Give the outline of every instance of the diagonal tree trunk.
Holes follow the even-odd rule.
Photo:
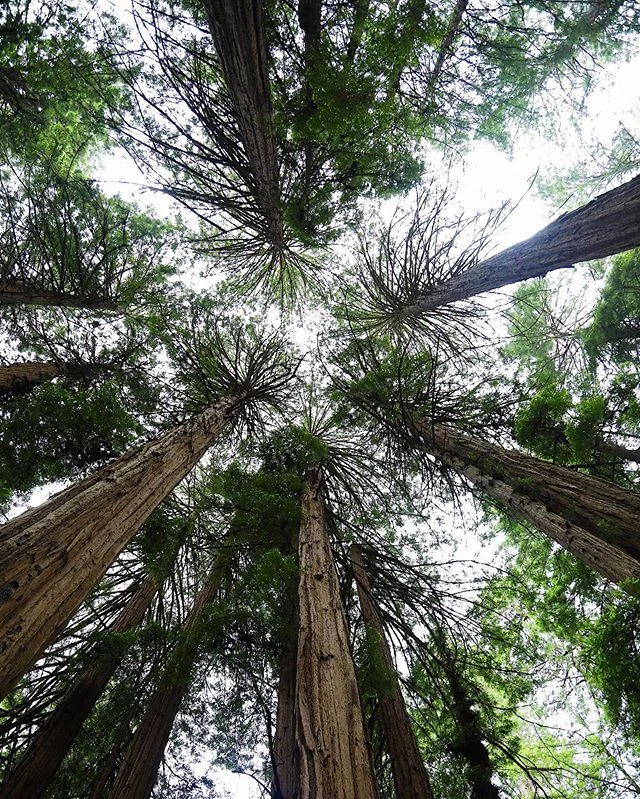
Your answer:
[[[465,477],[489,496],[539,529],[607,579],[623,584],[627,579],[640,577],[640,542],[637,535],[638,520],[640,516],[640,496],[607,481],[491,444],[478,438],[462,434],[442,425],[416,422],[416,428],[421,434],[426,447],[433,455]]]
[[[63,627],[94,585],[156,507],[191,469],[220,434],[242,401],[229,397],[168,433],[126,454],[37,507],[29,510],[0,527],[0,697],[4,695],[36,660],[55,635]]]
[[[299,554],[300,576],[298,595],[299,621],[296,691],[296,738],[299,763],[299,799],[377,799],[378,795],[364,725],[355,671],[349,648],[348,636],[337,576],[330,546],[326,513],[323,501],[318,495],[318,484],[314,479],[304,490],[302,501],[302,518],[299,537]]]
[[[422,758],[396,674],[394,661],[385,633],[384,627],[371,593],[370,582],[360,550],[355,544],[351,546],[351,560],[360,604],[365,624],[376,635],[382,662],[386,671],[394,677],[392,687],[379,698],[379,709],[382,732],[389,754],[396,799],[435,799],[427,772]]]
[[[103,297],[89,296],[84,296],[59,292],[42,290],[16,284],[0,283],[0,306],[7,305],[31,305],[51,307],[61,307],[84,308],[90,310],[106,310],[114,312],[122,312],[115,301]]]
[[[61,373],[62,367],[54,362],[22,362],[0,367],[0,396],[19,396],[30,392],[35,386],[52,379]]]
[[[188,686],[188,679],[198,653],[197,640],[194,630],[202,619],[204,611],[216,596],[227,571],[232,551],[228,548],[221,552],[204,588],[199,592],[184,624],[181,639],[174,650],[158,687],[154,693],[142,721],[134,733],[119,771],[109,794],[110,799],[147,799],[151,794],[176,715]]]
[[[503,251],[447,280],[403,309],[402,315],[408,317],[431,311],[441,306],[517,282],[546,275],[550,271],[570,267],[579,262],[593,260],[629,250],[640,245],[640,175],[627,183],[599,196],[585,206],[561,216],[534,236]]]
[[[271,98],[262,0],[205,0],[205,7],[217,54],[220,60],[224,77],[234,105],[243,145],[255,180],[255,196],[269,226],[269,242],[279,247],[284,245],[283,223],[280,207],[279,169],[276,144],[273,132]]]
[[[39,799],[45,792],[86,719],[104,690],[122,658],[124,652],[116,656],[112,654],[99,657],[79,675],[43,726],[17,766],[0,788],[1,799]],[[153,579],[147,576],[110,629],[116,634],[136,628],[140,625],[156,591]]]

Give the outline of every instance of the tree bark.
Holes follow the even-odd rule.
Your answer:
[[[473,708],[473,704],[450,648],[442,636],[437,642],[440,664],[446,675],[451,692],[451,708],[456,727],[457,736],[453,746],[455,752],[463,756],[468,763],[468,775],[471,786],[470,799],[500,799],[499,791],[492,781],[495,770],[484,741],[478,713]]]
[[[272,795],[273,799],[295,799],[298,795],[298,772],[296,746],[295,723],[296,673],[297,650],[296,641],[292,641],[284,647],[280,657],[276,724],[274,737]]]
[[[104,690],[123,656],[103,655],[85,669],[74,682],[43,726],[15,769],[1,787],[0,792],[2,799],[39,799],[45,792],[86,719]],[[110,629],[116,634],[136,628],[140,625],[156,591],[152,577],[147,577],[138,589]]]
[[[640,245],[640,175],[627,183],[599,196],[585,206],[561,216],[534,236],[503,251],[447,280],[403,309],[403,315],[408,317],[431,311],[439,307],[517,282],[546,275],[550,271],[570,267],[579,262],[592,260],[629,250]]]
[[[47,381],[61,373],[61,366],[54,362],[22,362],[0,367],[0,396],[19,396],[30,392],[35,386]]]
[[[84,308],[90,310],[104,310],[116,312],[122,312],[115,301],[106,298],[75,295],[62,292],[43,290],[5,283],[0,285],[0,306],[7,305],[31,305],[53,307],[61,307]]]
[[[197,638],[194,634],[194,629],[201,620],[206,607],[217,595],[230,559],[230,550],[225,550],[218,557],[215,566],[204,587],[198,594],[184,624],[181,640],[177,645],[140,724],[134,733],[109,795],[110,799],[147,799],[151,794],[176,715],[188,686],[188,679],[197,655]]]
[[[382,621],[372,597],[370,582],[360,550],[356,545],[351,546],[351,560],[360,604],[365,624],[376,636],[383,665],[389,674],[394,675],[393,685],[385,694],[378,697],[381,728],[389,755],[396,799],[435,799],[429,779],[419,748],[396,674],[395,666]]]
[[[222,431],[242,400],[229,397],[170,432],[126,454],[37,507],[29,510],[0,527],[0,697],[6,693],[37,659],[48,644],[63,627],[94,585],[156,507],[191,469]]]
[[[299,539],[300,580],[298,593],[299,625],[296,690],[296,738],[299,763],[299,799],[377,799],[378,795],[366,736],[354,666],[349,649],[349,642],[337,576],[330,546],[325,508],[315,481],[305,487],[302,499],[302,517]]]
[[[478,438],[464,435],[444,426],[417,422],[416,427],[422,435],[427,449],[436,457],[462,475],[501,505],[513,511],[572,553],[583,562],[608,579],[623,585],[627,579],[640,577],[640,542],[637,536],[638,521],[640,517],[640,496],[604,480],[493,445]]]
[[[283,223],[280,207],[279,169],[276,144],[273,132],[271,98],[262,0],[205,0],[205,7],[216,50],[221,63],[223,74],[235,108],[242,141],[255,181],[255,196],[269,226],[269,241],[280,248],[284,245]]]

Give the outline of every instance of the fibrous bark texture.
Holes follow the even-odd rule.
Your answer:
[[[296,737],[299,761],[299,799],[372,799],[378,796],[363,721],[361,706],[340,593],[328,535],[326,512],[323,502],[317,495],[316,489],[312,483],[305,490],[302,501],[302,517],[299,539],[300,580],[298,597],[299,623],[296,692]]]
[[[273,762],[274,774],[272,782],[272,794],[274,799],[292,799],[297,796],[297,777],[298,773],[295,732],[296,665],[297,659],[297,649],[296,642],[292,641],[284,647],[280,656],[277,709],[275,731],[273,743]]]
[[[269,241],[280,247],[283,242],[283,224],[280,209],[280,195],[277,150],[272,128],[272,113],[267,51],[262,0],[205,0],[205,9],[225,80],[234,105],[243,145],[255,180],[255,197],[269,225]]]
[[[193,628],[201,621],[205,608],[217,595],[230,555],[226,552],[219,557],[216,565],[205,586],[198,594],[184,624],[182,635],[158,687],[154,693],[143,718],[132,738],[119,771],[109,794],[110,799],[147,799],[151,794],[176,715],[188,685],[188,677],[197,656],[197,647],[193,637]]]
[[[14,771],[9,776],[0,788],[1,799],[39,799],[45,792],[85,721],[110,680],[122,657],[109,654],[99,657],[79,675],[41,729]],[[153,578],[147,577],[140,586],[110,629],[116,634],[138,627],[142,621],[156,590]]]
[[[68,620],[95,584],[159,503],[192,468],[225,427],[239,401],[233,398],[224,400],[170,432],[130,452],[41,505],[25,512],[0,528],[0,696],[4,696],[20,676],[25,673]]]
[[[427,772],[421,755],[398,680],[394,679],[393,684],[379,698],[379,718],[390,761],[396,797],[398,799],[433,799],[433,793]],[[385,633],[384,627],[371,593],[371,585],[360,550],[355,544],[351,549],[351,560],[361,609],[364,621],[368,628],[373,631],[378,642],[382,663],[389,674],[395,674],[395,665]]]
[[[640,176],[625,184],[601,195],[583,207],[563,215],[532,237],[505,250],[445,281],[404,309],[404,315],[409,316],[431,311],[443,305],[467,298],[517,282],[546,275],[550,271],[570,267],[579,262],[592,260],[629,250],[640,245]]]
[[[416,423],[430,452],[506,508],[512,510],[608,579],[618,583],[640,576],[640,541],[636,533],[640,512],[640,497],[607,481],[491,444],[475,437],[464,435],[444,426]]]

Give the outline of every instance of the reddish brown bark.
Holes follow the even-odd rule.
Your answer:
[[[116,312],[120,311],[116,302],[102,297],[93,297],[70,294],[62,292],[42,290],[14,284],[0,284],[0,305],[32,305],[52,307],[62,307],[85,308],[91,310],[106,310]]]
[[[147,799],[151,794],[176,715],[188,686],[188,677],[196,658],[197,650],[194,628],[201,621],[205,608],[215,598],[229,562],[229,550],[219,556],[216,566],[207,583],[197,596],[184,625],[182,637],[175,650],[158,687],[154,693],[143,718],[132,738],[109,795],[110,799]]]
[[[269,241],[279,247],[283,245],[283,223],[280,208],[280,195],[277,150],[272,128],[272,109],[262,0],[205,0],[205,8],[217,53],[221,63],[223,74],[235,108],[242,141],[255,181],[255,196],[269,225]]]
[[[283,648],[280,659],[276,724],[273,745],[273,760],[274,776],[272,782],[272,794],[274,799],[294,799],[297,795],[297,778],[298,772],[295,739],[295,708],[297,647],[295,642],[291,642]]]
[[[467,436],[444,426],[416,423],[430,452],[498,502],[532,524],[608,579],[621,584],[630,578],[640,577],[640,544],[636,533],[640,510],[640,496],[605,480],[505,449],[471,436]]]
[[[588,261],[629,250],[640,245],[640,176],[625,184],[601,195],[583,207],[561,216],[534,236],[503,251],[434,287],[429,294],[419,297],[415,303],[405,307],[403,314],[408,317],[431,311],[443,305],[464,299],[517,282],[546,275],[550,271],[570,267],[579,262]]]
[[[328,535],[326,512],[322,499],[317,495],[317,487],[312,484],[305,489],[302,501],[302,518],[299,537],[300,578],[298,595],[299,625],[296,689],[296,738],[299,763],[299,799],[372,799],[378,796],[364,724],[355,671],[349,648],[349,642],[339,586]]]
[[[389,675],[395,675],[392,685],[379,699],[379,715],[382,732],[389,755],[395,791],[396,799],[433,799],[434,796],[429,779],[419,748],[396,674],[395,666],[382,621],[372,597],[370,582],[360,550],[355,544],[351,549],[351,560],[360,604],[365,624],[376,636],[383,666]]]
[[[68,620],[91,589],[159,503],[192,468],[222,431],[238,406],[239,399],[224,400],[170,432],[130,452],[41,505],[25,512],[0,528],[0,697],[6,693],[37,659],[47,645]]]
[[[100,657],[80,674],[45,723],[15,769],[5,781],[0,789],[1,799],[39,799],[45,792],[86,719],[104,690],[123,656],[106,655]],[[124,632],[140,625],[156,591],[153,579],[149,576],[140,586],[110,629],[115,633]]]
[[[0,367],[0,396],[21,395],[29,392],[37,385],[47,381],[60,374],[61,368],[56,362],[22,362]]]

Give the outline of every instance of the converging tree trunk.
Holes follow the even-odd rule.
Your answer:
[[[389,755],[396,799],[433,799],[434,795],[430,783],[396,674],[395,665],[382,622],[372,596],[370,583],[360,549],[354,544],[351,548],[351,560],[360,604],[365,624],[374,634],[378,645],[382,663],[387,673],[394,676],[392,684],[379,698],[379,710],[382,733]]]
[[[23,362],[0,366],[0,396],[19,396],[30,392],[35,386],[47,381],[60,374],[61,369],[60,365],[54,362]]]
[[[300,576],[298,596],[299,626],[296,690],[296,737],[299,761],[299,799],[372,799],[378,796],[364,724],[354,666],[350,653],[347,629],[328,533],[326,510],[319,494],[318,482],[314,480],[306,486],[302,499],[302,517],[299,539],[299,558]]]
[[[124,651],[116,655],[112,653],[101,653],[76,679],[42,727],[15,769],[8,777],[0,788],[1,799],[39,799],[45,792],[86,719],[104,690],[122,658]],[[109,630],[118,634],[135,628],[140,625],[156,591],[152,577],[147,577],[140,586]]]
[[[622,584],[628,579],[640,577],[640,542],[637,532],[640,515],[640,496],[605,480],[528,456],[513,450],[507,450],[474,437],[465,435],[444,426],[417,422],[416,426],[430,452],[504,507],[510,509],[568,550],[593,569],[612,581]]]
[[[445,673],[451,693],[451,709],[456,729],[456,738],[452,745],[453,750],[464,758],[468,765],[468,777],[471,788],[470,799],[500,799],[500,793],[493,780],[495,770],[483,738],[483,733],[478,712],[474,709],[472,700],[467,689],[464,678],[459,669],[453,654],[441,631],[435,631],[434,642],[437,648],[439,663]]]
[[[50,291],[13,284],[0,284],[0,306],[7,305],[28,305],[52,307],[60,307],[83,308],[90,310],[105,310],[115,312],[120,312],[120,308],[113,300],[102,297],[77,295],[54,291]]]
[[[561,216],[534,236],[503,251],[447,280],[403,309],[403,316],[412,316],[431,311],[441,306],[517,282],[546,275],[550,271],[570,267],[579,262],[592,260],[629,250],[640,245],[640,175],[627,183],[599,196],[585,206]]]
[[[131,740],[118,773],[109,794],[110,799],[147,799],[151,794],[176,715],[189,683],[189,677],[198,654],[198,639],[197,628],[203,617],[203,612],[216,596],[228,568],[231,552],[229,548],[220,553],[205,586],[198,594],[184,624],[181,638],[173,652],[159,685],[155,691],[142,720]]]
[[[280,657],[276,721],[273,745],[273,768],[272,791],[273,799],[291,799],[297,796],[298,770],[296,747],[295,724],[297,641],[293,640],[284,645]]]
[[[68,620],[94,585],[156,507],[191,469],[222,431],[242,402],[237,397],[221,401],[168,433],[126,454],[37,507],[29,510],[0,527],[0,697],[6,693],[37,659],[47,645]]]
[[[243,145],[254,177],[256,199],[269,225],[269,240],[273,245],[283,246],[283,223],[280,207],[279,173],[276,142],[273,134],[271,97],[262,0],[205,0],[205,9],[226,83],[234,104]]]

